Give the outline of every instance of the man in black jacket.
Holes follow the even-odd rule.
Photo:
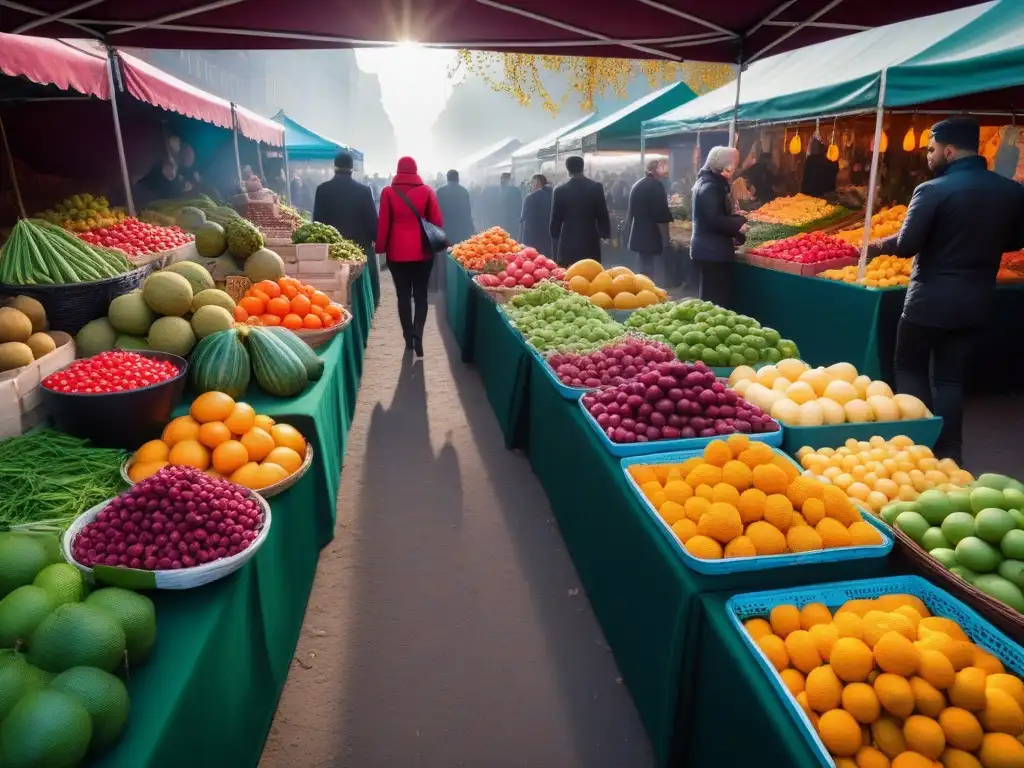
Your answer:
[[[639,271],[649,277],[659,286],[667,285],[664,261],[669,238],[668,226],[672,219],[665,187],[662,182],[661,161],[652,159],[647,165],[645,177],[634,184],[629,193],[626,223],[631,226],[628,245],[630,251],[638,254]]]
[[[898,392],[914,395],[945,420],[935,450],[937,456],[961,462],[964,382],[971,349],[990,318],[1001,254],[1024,247],[1024,187],[987,169],[985,159],[979,156],[979,126],[973,119],[958,117],[936,123],[932,128],[926,161],[937,177],[916,187],[899,234],[870,244],[869,255],[886,254],[916,257],[897,333],[895,372]]]
[[[500,196],[500,208],[498,224],[511,236],[515,237],[520,219],[523,197],[520,189],[511,184],[511,173],[501,173],[499,190]]]
[[[549,257],[553,257],[552,242],[549,229],[553,193],[544,174],[535,174],[531,179],[531,191],[525,198],[522,205],[520,242],[524,245],[535,248],[541,254]]]
[[[335,173],[334,178],[319,185],[316,190],[312,220],[334,226],[342,236],[358,244],[369,256],[376,236],[378,219],[372,193],[369,187],[352,179],[353,155],[343,151],[335,157]]]
[[[550,227],[550,234],[554,242],[555,259],[559,265],[566,267],[581,259],[592,259],[601,262],[601,242],[610,238],[610,220],[603,185],[584,176],[584,159],[579,156],[570,156],[564,163],[570,178],[556,187],[553,192]]]
[[[450,243],[457,244],[469,238],[476,232],[472,217],[470,196],[468,190],[461,186],[459,172],[455,169],[447,171],[447,183],[441,186],[437,191],[437,197],[445,224],[444,228]]]

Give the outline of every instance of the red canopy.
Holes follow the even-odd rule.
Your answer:
[[[13,77],[23,77],[41,85],[54,85],[64,90],[72,90],[82,94],[108,100],[110,91],[106,67],[106,58],[100,54],[94,54],[55,40],[17,35],[0,34],[0,72]]]
[[[742,50],[744,59],[800,47],[868,28],[975,4],[977,0],[738,0],[719,2],[708,0],[561,0],[554,2],[535,0],[293,0],[284,3],[261,0],[97,0],[21,0],[6,5],[0,17],[0,31],[59,37],[91,35],[113,45],[179,49],[237,49],[357,47],[407,41],[450,47],[549,54],[735,62]]]

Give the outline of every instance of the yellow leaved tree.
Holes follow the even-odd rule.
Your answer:
[[[736,70],[731,65],[710,63],[577,57],[459,50],[455,66],[480,77],[496,91],[509,94],[525,107],[538,98],[546,110],[555,114],[574,97],[584,111],[593,109],[595,99],[610,91],[625,99],[630,80],[643,75],[653,88],[682,80],[699,95],[719,87],[734,79]],[[558,98],[551,94],[542,77],[544,72],[568,75],[568,90]]]

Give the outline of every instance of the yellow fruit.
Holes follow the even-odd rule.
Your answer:
[[[740,494],[740,498],[736,505],[744,525],[746,525],[762,519],[767,497],[763,491],[755,488],[749,488]]]
[[[250,461],[262,462],[265,458],[275,446],[275,442],[270,434],[260,428],[254,427],[247,432],[240,438],[248,453]]]
[[[697,524],[698,534],[712,538],[723,544],[727,543],[743,533],[743,524],[737,508],[730,504],[718,502],[711,504],[710,508],[701,517]]]
[[[720,467],[707,463],[702,463],[695,468],[686,476],[685,480],[691,487],[695,489],[700,485],[705,485],[714,486],[722,481],[722,472]]]
[[[863,635],[863,620],[861,616],[851,612],[843,612],[835,614],[834,623],[839,637],[851,637],[862,641]]]
[[[210,453],[208,449],[196,440],[184,440],[176,443],[171,449],[168,458],[170,464],[176,466],[186,466],[205,471],[210,465]]]
[[[593,278],[590,282],[587,288],[591,295],[598,293],[602,293],[612,299],[614,294],[613,287],[613,278],[604,271]]]
[[[845,682],[863,682],[874,668],[874,661],[872,653],[862,640],[851,637],[840,637],[833,646],[829,661],[837,676]]]
[[[784,640],[792,632],[800,630],[800,613],[796,606],[791,604],[782,604],[774,607],[769,614],[769,621],[775,634]]]
[[[268,487],[284,480],[290,475],[282,466],[264,460],[259,466],[256,472],[255,477],[257,485],[255,487],[257,490]]]
[[[813,711],[821,713],[838,708],[841,703],[843,688],[842,684],[831,667],[823,666],[812,670],[807,674],[804,687],[804,691],[809,708]]]
[[[816,397],[822,397],[827,387],[831,381],[831,377],[826,372],[823,368],[819,368],[809,370],[804,372],[798,377],[798,381],[810,385]]]
[[[710,509],[711,502],[704,498],[696,495],[685,501],[684,508],[688,518],[696,524],[700,519],[702,515]]]
[[[753,482],[753,474],[750,468],[745,464],[738,460],[728,460],[722,468],[722,482],[727,484],[741,493],[750,488]]]
[[[892,717],[884,714],[871,725],[871,734],[877,748],[891,759],[906,751],[906,744],[901,723]]]
[[[212,449],[232,438],[232,434],[228,428],[223,422],[217,421],[209,421],[201,425],[198,434],[198,441],[208,448]]]
[[[166,443],[161,440],[151,440],[142,445],[133,456],[133,461],[138,462],[153,462],[166,461],[169,454],[170,447]]]
[[[668,500],[680,505],[684,505],[688,499],[693,497],[693,489],[682,480],[675,480],[665,483],[664,490],[665,495]]]
[[[238,402],[229,416],[223,420],[226,425],[231,431],[233,435],[242,436],[254,427],[257,417],[253,408],[249,404],[242,402]]]
[[[694,495],[706,499],[709,503],[714,501],[713,486],[706,484],[699,484],[694,489]]]
[[[614,308],[613,298],[604,292],[598,291],[590,295],[589,299],[592,304],[606,310]]]
[[[986,732],[997,732],[1018,736],[1024,733],[1024,714],[1011,695],[1002,690],[992,687],[985,690],[986,701],[984,709],[979,713],[979,720]]]
[[[212,452],[212,466],[216,471],[225,476],[229,476],[249,461],[248,453],[241,441],[231,440],[218,445]]]
[[[972,652],[972,659],[971,666],[977,667],[985,670],[988,675],[1003,674],[1005,670],[1000,660],[990,653],[974,645]]]
[[[785,389],[785,397],[798,405],[803,405],[804,403],[817,399],[817,395],[811,385],[803,381],[796,381]]]
[[[949,659],[940,651],[929,649],[920,650],[920,644],[915,644],[919,649],[919,656],[918,675],[936,689],[944,690],[951,686],[955,679],[956,673]]]
[[[869,725],[877,720],[881,711],[880,704],[873,688],[865,683],[849,683],[842,691],[842,707],[848,712],[860,723]]]
[[[818,624],[811,627],[808,631],[815,640],[818,652],[825,663],[829,662],[832,649],[839,636],[833,624]]]
[[[986,680],[986,689],[997,688],[1011,695],[1017,703],[1024,711],[1024,683],[1018,678],[1012,675],[1003,673],[989,674]]]
[[[745,434],[739,433],[731,434],[726,441],[727,445],[730,449],[733,456],[738,457],[741,453],[749,448],[751,443],[750,439]],[[741,370],[744,366],[740,366],[733,372]]]
[[[972,752],[978,749],[982,742],[983,732],[981,725],[973,714],[961,708],[955,707],[949,707],[940,714],[938,720],[944,732],[948,744],[955,748]]]
[[[671,526],[672,531],[676,535],[680,542],[684,544],[697,534],[696,524],[687,517],[678,521]]]
[[[662,493],[664,489],[661,483],[656,479],[650,480],[643,482],[640,487],[643,494],[650,500],[658,493]]]
[[[797,670],[793,669],[784,669],[779,674],[783,682],[791,694],[796,697],[804,691],[805,683],[805,679],[803,674]]]
[[[787,532],[792,522],[793,507],[787,497],[780,494],[772,494],[766,497],[763,516],[764,521],[774,526],[784,533]]]
[[[753,618],[744,622],[744,627],[752,639],[756,640],[763,636],[773,634],[772,628],[768,621],[762,618]]]
[[[753,483],[756,488],[762,491],[766,494],[785,494],[788,484],[788,480],[784,471],[779,467],[769,463],[756,466],[753,470]]]
[[[133,461],[128,471],[129,477],[133,483],[138,483],[159,471],[168,465],[167,460],[160,460],[158,461]]]
[[[913,625],[906,617],[899,614],[885,612],[878,610],[870,610],[864,617],[864,640],[870,647],[874,648],[876,643],[888,632],[893,631],[898,632],[909,639],[916,638]]]
[[[637,309],[640,305],[636,295],[628,291],[623,291],[615,294],[613,298],[613,305],[616,310],[628,310]]]
[[[848,529],[840,522],[831,518],[826,517],[819,522],[815,529],[822,538],[823,546],[825,549],[851,546],[852,540]]]
[[[872,421],[881,422],[897,421],[901,418],[899,409],[891,397],[880,395],[870,395],[865,399],[872,412],[873,417]]]
[[[266,457],[265,462],[276,464],[284,468],[290,475],[297,471],[303,463],[303,459],[299,454],[289,447],[280,446],[273,449]]]
[[[202,394],[194,400],[190,408],[190,416],[201,424],[214,421],[222,421],[230,416],[235,406],[235,400],[223,392],[211,391]]]
[[[723,551],[721,545],[715,540],[709,537],[702,535],[696,535],[689,539],[685,544],[685,548],[691,555],[700,559],[721,559],[723,556]]]
[[[725,503],[735,507],[738,504],[740,495],[736,488],[726,482],[722,482],[712,487],[713,495],[712,499],[713,503]]]
[[[572,291],[580,295],[589,296],[591,292],[591,286],[589,281],[581,275],[576,275],[568,280],[567,287]]]
[[[816,498],[809,498],[802,504],[801,511],[804,518],[811,527],[816,526],[826,515],[825,503],[822,499]]]
[[[837,379],[851,384],[857,376],[857,370],[852,364],[845,362],[839,362],[825,368],[825,371],[833,380]]]
[[[652,279],[642,273],[638,273],[633,275],[635,287],[637,291],[645,290],[653,292],[656,286]]]
[[[774,555],[785,552],[787,545],[786,537],[779,529],[767,522],[760,520],[749,524],[746,528],[746,536],[752,541],[759,556]]]
[[[911,688],[914,694],[916,711],[920,714],[936,719],[946,707],[946,702],[943,694],[920,677],[915,676],[910,679]]]
[[[914,710],[916,702],[909,681],[899,675],[884,673],[878,676],[874,683],[874,689],[883,708],[891,714],[901,718],[907,718]]]
[[[821,665],[821,659],[817,649],[817,643],[807,630],[798,629],[791,632],[786,636],[784,643],[792,666],[803,673],[808,673]]]
[[[804,503],[809,499],[823,499],[823,492],[824,485],[818,481],[804,476],[801,476],[791,481],[786,490],[786,495],[792,503],[795,509],[801,509]]]
[[[856,755],[854,764],[855,768],[891,768],[889,759],[880,750],[868,745],[860,747]],[[839,768],[838,760],[835,765]]]
[[[724,550],[724,558],[749,557],[756,556],[757,552],[753,544],[747,536],[740,535],[730,541],[726,546]]]
[[[772,459],[771,463],[783,470],[787,477],[787,482],[791,483],[801,476],[798,468],[787,458],[776,454]]]
[[[848,529],[853,546],[866,546],[881,545],[883,542],[881,535],[873,526],[866,522],[861,521],[852,524]]]
[[[985,681],[987,676],[983,669],[972,667],[966,667],[957,672],[953,685],[948,690],[948,697],[951,705],[975,712],[981,712],[986,707],[986,686]]]
[[[790,551],[794,553],[814,551],[823,549],[823,544],[822,539],[816,530],[805,523],[797,526],[791,527],[786,534],[787,545]]]
[[[862,617],[872,610],[876,610],[876,601],[867,599],[852,599],[843,604],[836,613],[836,615],[844,613],[852,613]]]
[[[800,609],[800,620],[802,629],[809,630],[814,626],[821,624],[827,624],[831,622],[832,616],[828,608],[822,603],[809,603]]]
[[[1024,768],[1024,744],[1006,733],[993,733],[984,735],[978,756],[984,768]]]
[[[838,756],[852,756],[862,747],[862,735],[860,727],[854,718],[847,711],[840,709],[832,709],[821,715],[818,725],[818,731],[823,743],[831,754]]]
[[[290,448],[301,456],[305,456],[306,450],[306,441],[300,432],[295,428],[287,424],[276,424],[270,429],[270,434],[273,439],[276,446]]]
[[[793,381],[797,380],[801,374],[808,370],[809,366],[804,362],[795,358],[786,358],[779,361],[776,365],[779,374]]]
[[[921,627],[948,635],[952,640],[969,641],[968,637],[963,631],[957,623],[950,619],[943,617],[931,616],[924,619],[921,623]]]
[[[789,667],[789,659],[783,640],[776,635],[768,635],[760,637],[756,641],[757,645],[769,661],[775,668],[779,672]]]
[[[944,733],[938,722],[931,718],[920,715],[913,715],[906,720],[903,727],[905,739],[909,750],[916,752],[932,760],[937,759],[942,753],[946,746]]]
[[[775,455],[772,449],[764,443],[758,442],[752,442],[749,447],[738,456],[739,460],[752,469],[759,465],[767,464],[771,463]]]
[[[962,750],[947,747],[943,754],[940,758],[940,762],[944,768],[983,768],[982,765],[975,756]]]
[[[905,420],[926,418],[928,414],[928,410],[923,402],[913,395],[901,394],[897,394],[892,398],[900,413],[901,418]]]
[[[847,421],[851,423],[862,423],[874,421],[874,414],[867,402],[859,398],[851,400],[844,405]]]
[[[255,462],[248,462],[230,475],[230,482],[240,485],[244,487],[254,489],[258,482],[258,475],[259,465]]]
[[[632,274],[619,274],[613,276],[611,295],[617,298],[617,294],[628,293],[632,295],[635,291],[635,286]]]
[[[200,424],[188,414],[174,419],[166,425],[162,435],[162,440],[169,448],[173,448],[176,443],[187,440],[194,441],[198,440]]]
[[[678,521],[686,517],[685,507],[673,501],[665,501],[658,509],[659,516],[664,520],[667,525],[672,526]]]
[[[862,519],[859,513],[847,496],[840,488],[831,486],[824,486],[822,490],[822,498],[826,516],[836,520],[848,527]]]
[[[891,764],[891,768],[935,768],[935,763],[929,758],[916,752],[910,751],[906,751],[894,758]]]
[[[592,259],[583,259],[572,264],[566,271],[566,279],[570,279],[577,275],[581,275],[588,280],[592,280],[604,270],[601,263]]]
[[[920,659],[919,651],[907,637],[895,631],[889,631],[882,635],[873,648],[874,657],[878,667],[884,671],[907,677],[913,676],[917,671]]]
[[[850,401],[858,398],[858,393],[855,387],[849,382],[842,380],[833,380],[827,385],[822,393],[823,397],[843,406]]]

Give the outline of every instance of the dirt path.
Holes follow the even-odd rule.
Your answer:
[[[546,499],[525,458],[507,451],[476,372],[462,364],[436,304],[428,320],[425,361],[413,364],[404,354],[390,281],[385,272],[382,303],[370,339],[356,417],[349,437],[335,540],[323,551],[296,657],[260,765],[264,768],[533,768],[647,768],[652,762],[648,740],[570,560]]]

